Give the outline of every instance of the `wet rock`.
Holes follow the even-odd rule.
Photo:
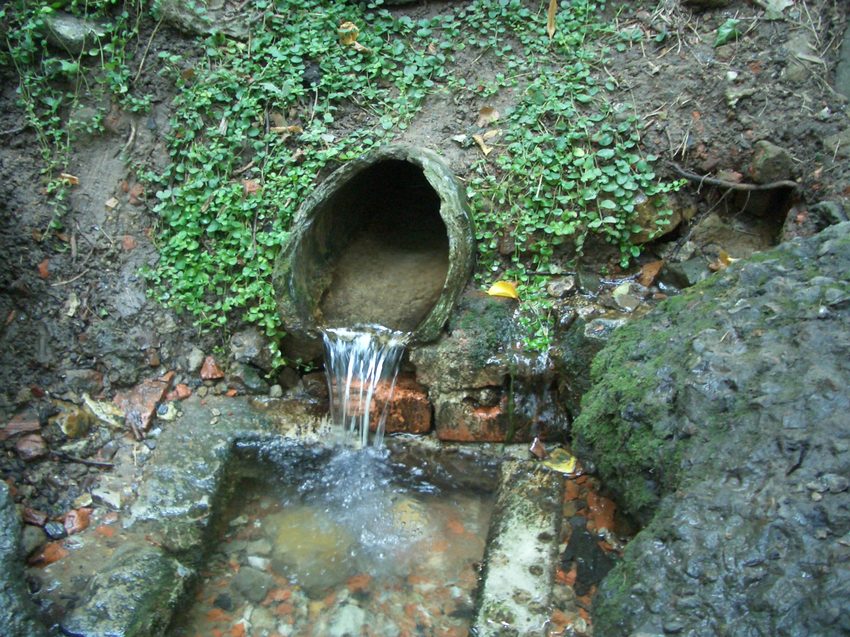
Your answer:
[[[641,294],[633,283],[626,281],[617,286],[612,292],[612,296],[615,303],[619,309],[625,312],[630,313],[637,309],[641,303]]]
[[[214,607],[230,612],[234,610],[235,606],[232,597],[226,593],[221,593],[217,595],[213,603]]]
[[[44,637],[48,633],[35,617],[35,610],[25,585],[23,562],[20,558],[21,552],[21,533],[20,524],[8,486],[4,481],[0,481],[0,634],[9,637]]]
[[[174,608],[182,595],[192,572],[157,548],[147,545],[138,545],[130,543],[120,546],[109,560],[98,571],[87,588],[87,599],[60,622],[65,635],[161,635],[167,626]]]
[[[100,486],[92,490],[91,494],[94,501],[98,503],[106,506],[114,510],[120,510],[122,505],[123,499],[122,492],[120,486],[106,481],[104,481]]]
[[[47,537],[42,528],[28,524],[23,527],[21,538],[21,560],[23,561],[46,543]]]
[[[128,392],[119,392],[114,399],[114,403],[125,412],[125,421],[129,429],[134,427],[141,432],[145,432],[149,429],[159,403],[163,401],[171,386],[174,374],[171,372],[161,377],[147,380]]]
[[[257,329],[252,327],[234,334],[231,339],[230,346],[232,358],[238,362],[251,365],[265,371],[271,370],[272,364],[271,344],[268,338]]]
[[[577,282],[575,276],[567,276],[559,277],[550,281],[547,285],[547,293],[554,298],[562,298],[574,294],[577,289]]]
[[[719,626],[734,626],[736,634],[773,635],[837,635],[850,631],[850,622],[844,613],[850,577],[846,548],[837,541],[850,527],[846,476],[850,475],[850,397],[845,390],[850,380],[850,306],[845,277],[850,268],[850,222],[831,226],[813,238],[788,242],[751,260],[734,263],[718,275],[662,303],[654,311],[619,330],[593,363],[593,387],[585,396],[574,429],[578,449],[593,461],[606,485],[619,495],[619,503],[646,526],[626,548],[623,560],[602,583],[594,604],[594,630],[602,634],[660,633],[673,626],[683,634],[716,634]],[[807,594],[800,595],[800,582],[805,580]]]
[[[789,151],[766,140],[756,142],[750,170],[750,175],[756,183],[762,184],[791,179],[794,165],[794,161]]]
[[[580,269],[576,275],[579,287],[585,294],[593,295],[597,294],[601,285],[601,280],[597,274],[587,269]]]
[[[80,532],[89,527],[92,509],[88,508],[80,508],[68,512],[65,517],[64,522],[64,527],[68,535],[72,535]]]
[[[79,55],[89,46],[105,36],[107,31],[104,27],[91,21],[76,17],[63,12],[56,11],[43,14],[48,42],[55,47],[73,55]]]
[[[624,317],[612,318],[599,318],[588,319],[576,318],[565,325],[559,325],[555,332],[553,356],[558,382],[558,393],[559,399],[573,417],[578,416],[582,396],[590,389],[590,370],[593,359],[609,340],[616,330],[626,324],[628,319]]]
[[[274,398],[278,398],[282,397],[283,393],[283,388],[278,384],[273,384],[269,389],[269,397]]]
[[[67,531],[63,523],[55,521],[49,521],[44,526],[44,531],[51,540],[58,540],[67,536]]]
[[[683,215],[679,210],[672,207],[671,200],[666,196],[660,196],[648,197],[641,192],[635,199],[635,214],[634,223],[643,230],[633,234],[631,240],[636,244],[643,244],[667,234],[676,229],[683,220]]]
[[[274,577],[270,574],[252,567],[243,566],[239,571],[232,579],[232,586],[248,600],[254,603],[258,603],[262,601],[271,589],[275,587]]]
[[[712,273],[708,268],[708,264],[704,257],[697,256],[679,263],[671,263],[666,266],[659,277],[661,282],[679,289],[688,288],[709,277]]]
[[[42,436],[38,434],[27,434],[18,439],[15,445],[15,449],[19,457],[25,461],[33,461],[47,456],[49,452],[46,442]]]
[[[226,376],[226,382],[229,387],[237,389],[244,393],[257,394],[265,394],[269,392],[269,384],[261,377],[259,369],[243,363],[235,363],[230,367]]]

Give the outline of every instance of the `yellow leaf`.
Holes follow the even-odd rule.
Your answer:
[[[346,46],[350,46],[355,43],[359,34],[359,29],[353,22],[348,21],[339,25],[338,32],[340,43]]]
[[[502,134],[502,129],[489,129],[481,135],[483,141],[489,140],[499,136]]]
[[[577,458],[562,448],[557,448],[552,451],[547,459],[542,462],[543,465],[555,471],[566,474],[574,474],[579,470],[578,465]]]
[[[60,179],[66,182],[66,184],[73,186],[79,185],[80,181],[78,177],[68,173],[62,172],[59,176]]]
[[[550,39],[554,36],[556,29],[555,21],[556,17],[557,7],[557,0],[550,0],[547,15],[547,33]]]
[[[471,136],[479,147],[482,153],[486,156],[492,152],[492,148],[487,145],[484,140],[482,136],[477,134]]]
[[[496,281],[489,289],[487,295],[511,298],[518,300],[519,298],[515,284],[509,281]]]

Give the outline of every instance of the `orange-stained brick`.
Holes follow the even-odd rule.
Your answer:
[[[229,397],[233,397],[237,396],[238,392],[236,388],[231,388],[226,391],[226,396]]]
[[[236,624],[231,627],[230,633],[232,637],[245,637],[246,633],[245,624],[241,622]]]
[[[568,571],[565,571],[559,568],[556,573],[556,581],[561,584],[568,586],[574,586],[577,575],[577,570],[575,566]]]
[[[223,637],[223,633],[220,629],[214,628],[216,629],[212,629],[211,633],[212,637]]]
[[[449,547],[449,543],[445,538],[434,539],[431,545],[432,552],[439,553],[446,552]]]
[[[35,566],[46,566],[55,562],[65,557],[69,554],[68,550],[63,547],[59,541],[45,544],[40,551],[34,557],[30,558],[29,563]]]
[[[569,502],[578,499],[580,492],[580,488],[577,480],[566,480],[564,501]]]
[[[598,530],[602,528],[613,530],[614,526],[614,519],[615,505],[610,499],[606,498],[591,490],[587,493],[587,503],[589,512],[588,517],[588,526],[590,530]]]

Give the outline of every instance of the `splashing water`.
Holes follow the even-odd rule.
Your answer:
[[[382,446],[388,404],[393,392],[400,363],[409,335],[377,325],[367,325],[350,328],[328,328],[323,330],[326,372],[329,388],[332,420],[346,431],[350,439],[358,443],[362,449],[368,446],[370,426],[374,425],[373,447]]]

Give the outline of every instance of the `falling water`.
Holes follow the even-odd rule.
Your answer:
[[[326,328],[323,332],[326,371],[330,393],[331,415],[333,421],[347,432],[349,438],[359,443],[361,448],[368,446],[370,425],[376,424],[373,446],[381,447],[389,400],[391,397],[403,352],[409,335],[377,325],[367,325],[350,328]]]

